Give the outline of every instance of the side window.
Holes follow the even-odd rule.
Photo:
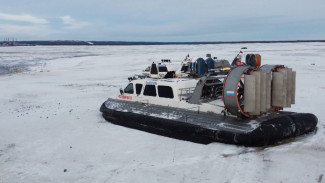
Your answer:
[[[133,84],[131,83],[128,85],[127,86],[124,90],[124,93],[133,94],[134,93]]]
[[[188,66],[184,66],[184,64],[181,69],[182,72],[186,72],[188,70]]]
[[[150,71],[150,67],[151,66],[147,67],[144,71],[149,72]]]
[[[138,96],[141,92],[142,88],[142,84],[136,84],[136,93]]]
[[[168,72],[167,67],[165,66],[159,66],[159,72]]]
[[[168,98],[174,98],[173,91],[171,87],[169,86],[158,86],[158,93],[159,97]]]
[[[155,85],[146,85],[144,91],[143,95],[148,96],[156,96],[156,89]]]

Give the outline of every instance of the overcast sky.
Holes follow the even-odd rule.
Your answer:
[[[325,0],[204,0],[103,0],[5,0],[1,0],[0,17],[0,39],[8,37],[20,40],[63,40],[106,41],[245,41],[274,40],[288,40],[325,39]]]

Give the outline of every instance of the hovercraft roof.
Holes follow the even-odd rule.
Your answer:
[[[158,79],[150,78],[146,78],[144,79],[140,79],[131,81],[131,82],[137,84],[135,83],[150,85],[164,85],[173,87],[178,88],[186,88],[195,87],[198,81],[198,80],[191,78],[176,78]]]

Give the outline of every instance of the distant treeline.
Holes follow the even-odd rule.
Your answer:
[[[214,42],[138,42],[118,41],[73,41],[69,40],[65,41],[66,40],[61,40],[57,41],[18,41],[15,46],[24,45],[75,45],[179,45],[200,44],[231,44],[252,43],[288,43],[307,42],[325,42],[325,40],[303,40],[283,41],[240,41]]]

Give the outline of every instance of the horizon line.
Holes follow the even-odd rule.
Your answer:
[[[276,40],[272,41],[268,40],[260,41],[165,41],[167,42],[159,41],[92,41],[70,40],[39,40],[21,41],[15,40],[14,43],[15,46],[24,45],[90,45],[88,46],[95,45],[93,46],[100,45],[153,45],[166,45],[197,44],[232,44],[253,43],[295,43],[302,42],[300,43],[307,42],[325,42],[325,40]],[[11,42],[3,41],[2,40],[2,44],[10,43]]]

